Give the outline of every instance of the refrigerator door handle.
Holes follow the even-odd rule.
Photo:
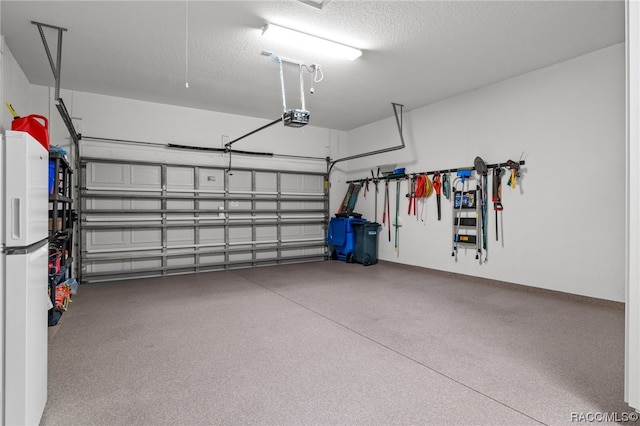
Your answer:
[[[19,240],[21,236],[21,198],[11,198],[11,229],[12,239]]]
[[[17,247],[4,247],[3,253],[7,255],[23,255],[31,253],[36,251],[48,245],[48,238],[45,238],[29,246]]]

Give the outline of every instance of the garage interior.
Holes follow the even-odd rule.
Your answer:
[[[80,285],[48,329],[48,399],[39,424],[556,424],[593,421],[593,413],[612,421],[636,420],[640,397],[640,290],[638,189],[637,58],[639,6],[631,1],[255,1],[4,1],[0,2],[2,45],[1,98],[21,113],[48,116],[50,143],[63,153],[68,193],[58,214],[73,224],[62,263]],[[336,259],[330,224],[345,210],[379,225],[375,237],[376,262],[368,266]],[[312,43],[267,39],[268,26],[290,28],[359,49],[355,59],[334,58],[314,50]],[[476,186],[478,203],[464,220],[474,220],[475,233],[460,233],[462,194]],[[451,194],[416,195],[418,176],[431,184],[445,174]],[[496,168],[504,173],[498,201],[490,194]],[[2,131],[11,130],[12,112],[2,106]],[[352,211],[346,204],[349,185],[358,187]]]

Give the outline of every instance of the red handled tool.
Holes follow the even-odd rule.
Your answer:
[[[441,190],[442,182],[441,184],[440,172],[436,171],[434,174],[434,176],[432,184],[434,189],[436,193],[437,209],[437,219],[441,221]]]
[[[416,179],[415,174],[411,179],[410,183],[409,184],[409,194],[408,192],[407,196],[409,199],[408,210],[407,214],[411,216],[412,209],[413,207],[413,213],[416,217],[417,215],[416,192]]]
[[[391,226],[390,211],[389,188],[389,181],[385,179],[385,190],[383,208],[382,217],[382,221],[383,225],[386,223],[388,227],[388,237],[389,243],[391,240]]]

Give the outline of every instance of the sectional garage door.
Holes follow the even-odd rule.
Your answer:
[[[317,172],[237,169],[228,174],[224,168],[86,159],[81,160],[80,260],[79,271],[82,282],[100,281],[145,276],[156,276],[283,263],[322,260],[327,258],[325,235],[328,218],[328,196],[325,187],[325,175]]]

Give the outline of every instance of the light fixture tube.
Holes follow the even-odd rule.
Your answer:
[[[267,23],[263,28],[263,36],[281,42],[290,44],[310,51],[314,51],[319,53],[349,60],[353,60],[362,55],[362,50],[315,36],[293,30],[270,23]]]

